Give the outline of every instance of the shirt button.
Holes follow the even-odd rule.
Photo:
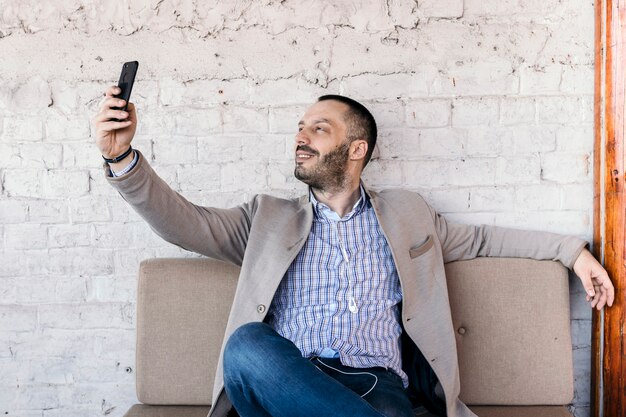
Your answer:
[[[462,335],[464,335],[466,333],[466,329],[464,327],[460,327],[458,330],[458,333]]]
[[[264,313],[266,309],[265,305],[261,304],[260,303],[257,307],[257,312],[260,314]]]

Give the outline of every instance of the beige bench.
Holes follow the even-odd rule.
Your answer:
[[[451,306],[457,341],[462,389],[461,397],[480,417],[572,417],[565,405],[571,402],[573,395],[573,377],[567,270],[557,262],[496,258],[481,258],[470,261],[457,262],[446,265]],[[137,397],[141,403],[131,407],[124,417],[205,417],[209,411],[214,373],[239,271],[237,267],[216,260],[194,258],[190,259],[153,259],[142,262],[139,273],[137,315],[136,377]]]

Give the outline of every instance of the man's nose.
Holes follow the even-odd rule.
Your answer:
[[[304,144],[308,144],[310,141],[304,130],[301,130],[296,134],[295,139],[296,144],[300,145]]]

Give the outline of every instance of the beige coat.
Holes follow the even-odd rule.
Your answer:
[[[367,190],[379,222],[391,249],[403,291],[402,324],[407,334],[431,366],[444,391],[447,416],[462,417],[475,415],[459,400],[460,386],[456,346],[443,263],[483,256],[558,260],[570,269],[586,243],[581,239],[542,232],[533,232],[486,226],[459,225],[448,222],[434,211],[419,194],[400,190],[375,192]],[[118,178],[106,177],[112,185],[150,225],[157,234],[169,242],[206,256],[231,262],[242,267],[224,341],[242,324],[264,320],[280,281],[309,236],[313,217],[312,208],[307,195],[299,199],[287,200],[259,194],[247,203],[229,210],[195,206],[173,190],[156,174],[140,154],[138,165],[128,174]],[[223,390],[222,364],[220,358],[213,391],[214,404],[209,417],[224,417],[231,406]]]

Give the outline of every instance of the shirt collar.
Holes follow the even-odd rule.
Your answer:
[[[368,196],[361,182],[360,187],[360,197],[353,207],[351,211],[343,217],[340,218],[338,214],[332,210],[325,204],[318,201],[315,197],[311,189],[309,189],[309,200],[313,207],[313,211],[316,218],[324,218],[335,221],[346,221],[350,219],[355,215],[361,212],[369,200]]]

